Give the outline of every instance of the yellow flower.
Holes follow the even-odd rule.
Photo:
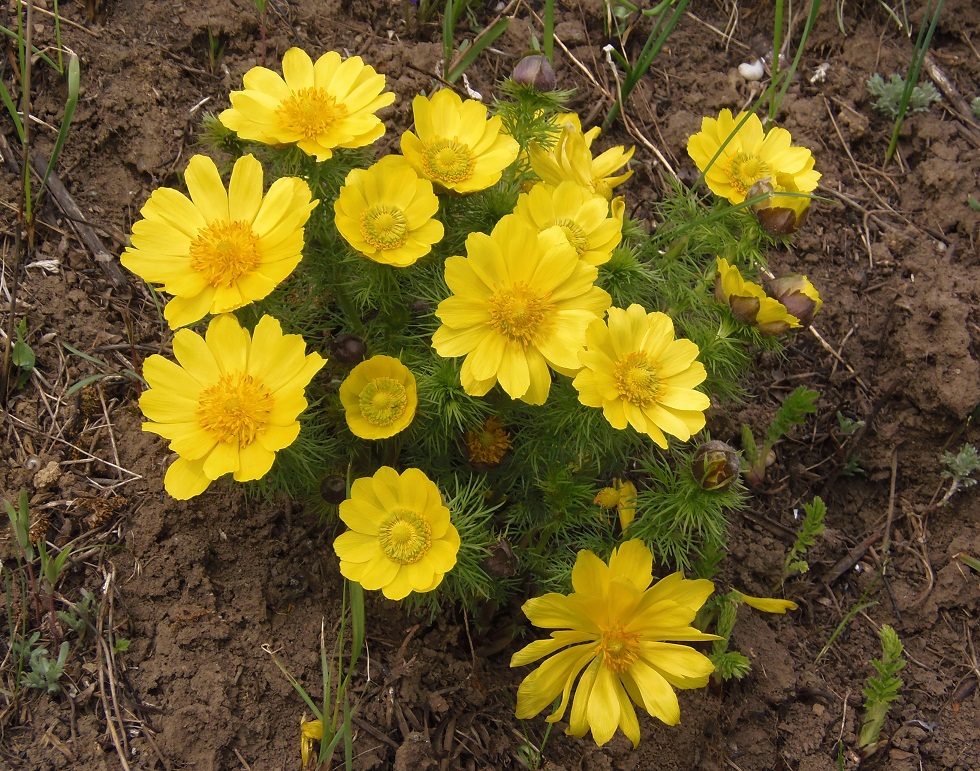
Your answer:
[[[511,437],[505,429],[502,420],[496,416],[489,416],[478,429],[466,432],[465,439],[469,453],[469,462],[479,468],[491,468],[500,464],[507,452],[512,446]]]
[[[609,294],[593,285],[599,269],[580,261],[557,227],[540,233],[516,214],[502,217],[489,236],[475,231],[466,240],[467,257],[453,256],[446,261],[445,279],[453,295],[440,303],[435,314],[443,323],[433,336],[433,347],[443,357],[465,356],[460,381],[468,395],[483,396],[499,381],[507,395],[534,405],[546,402],[551,382],[549,366],[564,374],[573,374],[581,367],[577,354],[584,344],[586,326],[604,312],[611,302]]]
[[[322,741],[323,735],[323,726],[321,720],[306,721],[305,715],[301,717],[301,751],[302,769],[308,768],[310,758],[312,754],[314,743]]]
[[[623,531],[635,518],[637,502],[637,491],[633,482],[614,479],[611,487],[602,489],[597,495],[594,502],[605,508],[617,508],[621,527]]]
[[[621,241],[625,203],[622,197],[614,198],[612,203],[574,181],[567,180],[556,186],[538,182],[528,193],[520,195],[514,212],[529,221],[540,231],[558,225],[570,244],[574,247],[579,258],[592,265],[599,265],[609,261],[612,251]]]
[[[339,395],[344,408],[349,429],[357,436],[366,439],[381,439],[393,436],[408,427],[415,415],[418,403],[415,377],[410,370],[397,359],[389,356],[379,355],[357,364],[341,385]]]
[[[162,283],[162,289],[173,296],[163,312],[172,329],[192,323],[209,314],[225,313],[266,297],[300,263],[304,241],[304,225],[318,202],[312,199],[308,185],[299,178],[282,178],[275,181],[263,198],[263,168],[251,154],[235,162],[227,192],[212,159],[198,154],[190,159],[184,176],[191,198],[171,188],[161,188],[153,192],[141,211],[143,218],[133,225],[132,245],[119,258],[125,267],[149,282]]]
[[[761,286],[743,279],[737,267],[729,264],[726,259],[718,257],[717,262],[717,274],[715,284],[715,298],[717,302],[728,305],[739,322],[756,326],[763,335],[776,335],[801,326],[800,320],[788,312],[787,308],[780,302],[768,296]]]
[[[180,456],[168,469],[163,483],[169,495],[182,500],[201,494],[214,479],[231,472],[237,482],[262,478],[271,468],[276,452],[291,444],[301,430],[297,417],[306,407],[305,388],[326,361],[316,353],[305,354],[306,345],[301,335],[283,335],[279,321],[268,315],[261,317],[251,336],[231,314],[212,318],[204,338],[190,330],[179,330],[172,341],[176,363],[156,354],[145,359],[143,374],[150,387],[139,398],[140,409],[149,420],[142,428],[170,440],[170,449]]]
[[[768,198],[753,204],[751,208],[764,231],[772,237],[788,236],[797,231],[806,220],[811,202],[810,196],[795,189],[795,185],[784,187],[766,178],[754,184],[746,195],[748,199],[764,194],[769,194]],[[773,195],[777,193],[785,193],[785,195]]]
[[[400,475],[392,468],[384,466],[372,477],[354,481],[349,499],[340,504],[340,517],[350,529],[335,540],[334,549],[340,559],[340,571],[345,578],[359,583],[367,590],[381,589],[388,599],[401,600],[413,591],[422,593],[434,590],[456,563],[460,539],[437,487],[421,470],[410,468]]]
[[[671,686],[687,689],[704,687],[715,667],[708,658],[688,646],[669,643],[720,639],[689,626],[714,587],[706,579],[688,580],[675,572],[652,586],[652,553],[640,540],[630,540],[614,550],[607,566],[590,551],[580,551],[572,573],[573,593],[567,596],[553,593],[527,601],[522,608],[533,625],[553,629],[550,639],[535,641],[513,656],[511,667],[525,665],[547,656],[552,656],[526,678],[519,687],[516,714],[519,719],[532,718],[561,696],[561,702],[546,721],[555,722],[563,718],[577,679],[567,733],[581,738],[591,729],[596,744],[604,745],[620,727],[636,748],[640,741],[640,732],[633,701],[670,726],[680,722],[679,703]]]
[[[503,171],[518,157],[519,145],[513,138],[502,132],[501,119],[498,115],[487,119],[487,108],[475,100],[463,100],[449,88],[436,92],[430,99],[420,95],[413,99],[413,109],[416,134],[407,131],[401,137],[401,149],[404,156],[421,176],[457,193],[468,193],[485,189],[496,183],[501,177]]]
[[[431,246],[443,237],[443,224],[433,218],[438,210],[438,201],[430,181],[421,179],[402,156],[388,155],[366,170],[354,169],[348,175],[335,203],[335,222],[340,233],[355,249],[376,262],[402,267],[409,266],[431,251]]]
[[[384,92],[385,78],[355,55],[343,61],[337,52],[327,52],[314,63],[306,51],[292,47],[283,56],[281,76],[264,67],[254,67],[246,73],[243,80],[244,90],[230,92],[231,107],[219,115],[220,122],[244,139],[269,144],[293,144],[319,161],[330,159],[335,148],[356,148],[370,144],[385,134],[385,126],[376,115],[376,111],[393,103],[395,97],[392,92]]]
[[[794,602],[789,600],[773,598],[756,597],[743,594],[740,592],[734,592],[738,601],[743,602],[751,607],[761,611],[776,614],[784,614],[790,610],[796,610],[799,606]]]
[[[743,126],[736,132],[736,126],[746,116],[744,112],[734,117],[729,109],[723,109],[717,119],[705,117],[702,121],[702,130],[689,139],[687,150],[689,155],[705,175],[705,181],[711,191],[735,204],[743,202],[753,185],[762,180],[769,180],[780,186],[782,190],[807,193],[814,190],[821,175],[814,170],[814,160],[810,151],[803,147],[792,147],[790,131],[775,127],[765,133],[760,119],[754,114],[750,115]],[[717,160],[709,167],[712,159],[729,137]]]
[[[627,309],[609,308],[608,324],[600,319],[590,325],[587,332],[587,348],[580,355],[583,368],[573,382],[584,405],[602,408],[605,417],[616,429],[625,429],[628,424],[641,433],[648,434],[662,449],[667,447],[666,433],[686,441],[705,426],[704,410],[711,404],[709,398],[693,388],[706,379],[706,369],[696,358],[700,351],[691,340],[674,338],[673,323],[669,316],[659,312],[647,313],[640,305],[634,304]]]
[[[566,120],[555,145],[547,150],[534,142],[529,148],[530,163],[534,171],[544,182],[556,186],[567,179],[573,181],[608,200],[612,198],[612,189],[632,176],[632,170],[618,175],[614,174],[632,158],[635,148],[631,148],[627,151],[621,146],[613,147],[593,159],[590,149],[593,141],[599,134],[599,129],[595,128],[583,134],[576,121]]]

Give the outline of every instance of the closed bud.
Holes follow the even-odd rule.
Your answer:
[[[810,324],[822,305],[822,301],[817,290],[805,275],[789,274],[769,282],[769,294],[786,307],[787,312],[799,319],[800,323],[805,326]]]
[[[519,561],[508,541],[500,537],[497,542],[488,548],[488,555],[482,562],[482,566],[485,572],[493,578],[498,579],[510,578],[517,574],[519,566]]]
[[[696,480],[705,490],[714,491],[724,491],[729,489],[738,477],[740,467],[738,453],[727,443],[717,440],[712,440],[702,445],[697,451],[692,462],[692,471]]]
[[[338,505],[347,499],[347,492],[346,481],[344,477],[336,474],[326,476],[321,482],[320,487],[321,497],[328,503]]]
[[[331,351],[333,358],[342,363],[350,365],[355,365],[361,362],[365,359],[367,350],[365,342],[360,338],[355,335],[348,333],[342,333],[333,338],[331,345]]]
[[[549,60],[543,55],[536,54],[523,57],[514,68],[512,78],[515,82],[538,91],[551,91],[555,89],[556,83],[556,74]]]
[[[751,207],[763,230],[772,237],[788,236],[796,232],[804,223],[809,212],[810,198],[804,195],[773,195],[776,190],[768,178],[756,182],[750,189],[747,197],[751,198],[763,194],[769,195],[766,199],[756,202]]]

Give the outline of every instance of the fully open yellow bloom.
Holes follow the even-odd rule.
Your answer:
[[[521,666],[551,656],[523,681],[518,690],[516,715],[520,719],[532,718],[561,696],[560,704],[546,720],[553,723],[563,718],[577,679],[567,733],[581,738],[591,729],[594,740],[601,747],[620,727],[636,748],[641,738],[633,701],[670,726],[680,722],[679,703],[672,687],[688,689],[704,687],[715,667],[708,658],[689,646],[669,643],[720,639],[689,626],[714,588],[708,579],[686,580],[677,572],[652,585],[652,553],[640,540],[629,541],[614,550],[607,565],[590,551],[579,551],[572,575],[574,592],[568,596],[552,593],[527,601],[522,609],[534,626],[553,629],[550,639],[535,641],[513,656],[511,666]]]
[[[415,415],[418,403],[415,378],[411,371],[397,359],[389,356],[379,355],[357,364],[341,385],[339,394],[350,430],[358,437],[371,440],[391,437],[409,426]]]
[[[383,466],[371,478],[360,478],[354,482],[349,499],[340,504],[340,517],[350,529],[335,540],[334,549],[340,559],[340,570],[343,576],[359,583],[367,590],[381,590],[388,599],[400,600],[413,591],[424,593],[434,590],[456,562],[460,539],[436,485],[418,469],[410,468],[400,475],[391,467]]]
[[[715,298],[718,302],[729,305],[735,318],[742,323],[756,326],[761,333],[767,335],[778,335],[790,329],[802,327],[799,318],[789,313],[787,308],[777,300],[768,296],[761,286],[743,279],[737,267],[729,264],[726,259],[718,257],[717,262],[717,274],[715,284]]]
[[[189,161],[184,177],[191,198],[169,187],[155,190],[141,210],[143,218],[133,225],[132,245],[119,258],[125,267],[149,282],[162,284],[162,289],[173,296],[163,312],[172,329],[192,323],[209,314],[225,313],[266,297],[300,263],[304,241],[304,225],[318,202],[312,199],[308,185],[299,178],[278,178],[263,197],[263,172],[261,164],[249,154],[235,162],[227,192],[213,160],[198,154]]]
[[[292,47],[283,55],[283,77],[264,67],[254,67],[246,73],[243,80],[244,90],[230,92],[231,107],[220,114],[220,122],[244,139],[269,144],[293,144],[319,161],[329,159],[336,148],[356,148],[370,144],[385,134],[385,126],[375,114],[378,110],[393,103],[395,97],[392,92],[384,92],[385,78],[356,55],[342,61],[338,52],[327,52],[314,63],[306,51]]]
[[[548,150],[535,143],[529,147],[529,155],[532,168],[542,181],[555,186],[566,180],[574,181],[609,200],[612,196],[612,189],[632,176],[632,170],[619,174],[614,173],[620,169],[632,158],[635,148],[631,148],[627,151],[621,146],[614,147],[602,153],[593,159],[590,147],[600,131],[598,126],[583,134],[577,120],[565,122],[555,145]]]
[[[139,398],[140,409],[149,420],[142,428],[170,440],[170,449],[180,456],[168,469],[163,486],[172,497],[185,500],[203,492],[213,480],[232,472],[236,481],[257,480],[270,471],[276,452],[291,444],[301,430],[297,417],[306,408],[305,387],[326,361],[316,353],[305,354],[306,345],[301,335],[283,335],[279,321],[268,315],[261,317],[251,336],[231,314],[224,314],[211,320],[204,338],[190,330],[179,330],[172,341],[176,363],[156,354],[144,361],[143,375],[150,387]]]
[[[607,420],[617,429],[625,429],[628,424],[641,433],[648,434],[662,449],[667,447],[666,433],[686,441],[705,426],[704,410],[711,404],[707,395],[692,389],[706,379],[706,369],[696,358],[700,350],[690,340],[674,338],[673,323],[669,316],[659,312],[647,313],[640,305],[634,304],[627,309],[609,308],[608,324],[600,319],[590,325],[587,332],[587,348],[580,355],[583,368],[572,383],[579,392],[579,400],[588,406],[601,407]]]
[[[501,119],[498,115],[487,119],[487,108],[479,102],[469,99],[464,101],[451,89],[442,89],[429,98],[419,95],[413,99],[413,109],[416,133],[406,132],[401,137],[401,152],[420,175],[446,189],[461,193],[467,193],[482,190],[494,184],[501,178],[503,170],[517,158],[520,146],[513,138],[502,132]]]
[[[440,303],[435,314],[443,323],[433,336],[433,347],[443,357],[465,356],[460,381],[468,395],[483,396],[499,381],[507,395],[535,405],[546,402],[551,382],[549,367],[571,376],[581,367],[577,354],[584,344],[586,327],[607,309],[612,300],[606,291],[593,286],[599,269],[580,260],[557,227],[540,233],[518,215],[508,215],[501,219],[490,235],[474,232],[466,240],[467,257],[451,257],[446,261],[445,279],[453,295]]]
[[[730,110],[724,108],[717,119],[705,117],[702,121],[702,130],[689,138],[687,152],[705,176],[705,181],[711,191],[735,204],[743,202],[754,184],[763,180],[771,180],[781,190],[808,193],[815,189],[822,174],[815,171],[813,156],[808,148],[791,146],[792,138],[789,131],[775,126],[766,133],[758,116],[752,113],[736,134],[736,127],[745,116],[744,112],[733,117]],[[729,137],[730,139],[715,162],[709,167],[712,159]]]
[[[515,208],[515,213],[531,222],[539,231],[558,225],[570,244],[574,247],[579,258],[592,265],[599,265],[609,261],[613,250],[621,241],[625,204],[622,197],[615,198],[612,202],[573,181],[567,180],[556,186],[543,183],[535,184],[529,192],[520,196]]]
[[[432,183],[419,177],[409,163],[402,156],[388,155],[367,169],[354,169],[348,175],[335,203],[335,223],[342,236],[356,249],[371,260],[399,267],[408,267],[430,251],[433,244],[442,239],[444,232],[443,224],[433,218],[438,210],[438,199],[433,191]]]

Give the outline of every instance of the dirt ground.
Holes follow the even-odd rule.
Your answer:
[[[733,524],[720,585],[768,595],[779,581],[801,503],[821,494],[828,506],[827,531],[810,554],[811,572],[785,586],[801,610],[783,617],[741,612],[732,641],[754,664],[746,680],[681,694],[682,723],[670,728],[641,714],[643,742],[635,752],[621,733],[603,749],[555,730],[544,751],[546,769],[800,769],[855,768],[862,688],[880,651],[877,627],[894,626],[908,653],[903,688],[882,733],[886,743],[862,767],[899,770],[980,768],[980,698],[977,694],[980,578],[954,556],[980,553],[980,495],[975,487],[935,506],[947,488],[941,454],[980,441],[980,215],[968,207],[968,195],[980,198],[980,129],[949,98],[905,124],[897,161],[882,168],[891,123],[872,109],[865,83],[871,74],[904,71],[912,45],[876,1],[842,3],[846,36],[827,1],[778,119],[816,158],[823,196],[792,248],[769,256],[774,267],[808,274],[826,299],[814,332],[797,335],[785,357],[762,357],[746,389],[759,396],[737,409],[712,414],[711,435],[735,442],[742,422],[761,427],[784,394],[803,383],[821,392],[818,415],[780,449],[770,485]],[[184,504],[168,498],[161,485],[168,457],[162,440],[141,432],[136,383],[124,377],[105,378],[65,398],[69,386],[96,373],[119,373],[169,344],[150,296],[138,278],[116,287],[76,237],[67,218],[49,202],[42,214],[35,262],[22,272],[19,303],[38,362],[34,377],[9,401],[1,436],[0,491],[8,501],[27,488],[34,511],[50,518],[49,540],[77,545],[62,593],[77,603],[84,588],[99,599],[98,628],[105,640],[130,640],[128,651],[115,651],[90,635],[74,643],[62,695],[12,689],[11,673],[0,668],[0,769],[53,769],[298,769],[300,717],[310,713],[274,662],[270,649],[312,694],[320,692],[320,621],[330,630],[338,618],[340,577],[331,547],[336,527],[295,504],[252,503],[224,484]],[[248,0],[154,3],[131,0],[64,0],[63,42],[81,56],[82,95],[58,174],[108,250],[117,257],[142,203],[159,185],[178,185],[205,111],[217,112],[262,54],[258,16]],[[369,665],[359,672],[356,769],[510,769],[522,744],[540,745],[546,726],[542,717],[522,724],[512,716],[520,673],[507,667],[516,643],[491,654],[495,642],[452,611],[426,624],[374,593],[368,599]],[[628,113],[636,129],[685,180],[694,177],[683,147],[704,116],[750,104],[757,91],[736,69],[773,29],[769,3],[703,0],[692,7],[634,95]],[[292,45],[359,55],[386,75],[398,101],[384,112],[389,148],[411,119],[411,96],[430,87],[441,49],[438,26],[406,29],[403,3],[294,0],[269,4],[268,65]],[[578,90],[571,104],[587,125],[602,120],[615,84],[604,58],[603,6],[594,0],[572,0],[557,11],[559,86]],[[980,7],[972,0],[948,0],[933,43],[933,61],[967,102],[980,95]],[[470,87],[489,96],[540,26],[527,4],[515,1],[507,35],[468,71]],[[661,195],[670,172],[621,124],[599,143],[639,145],[626,193],[642,219]],[[3,167],[3,328],[9,311],[16,177]],[[44,122],[57,125],[65,88],[45,67],[37,68],[35,111]],[[848,438],[839,429],[837,413],[866,425]],[[51,39],[51,18],[39,13],[38,39]],[[642,24],[627,40],[634,54],[645,37]],[[54,134],[38,123],[38,143],[48,148]],[[841,576],[834,566],[863,544]],[[915,29],[923,10],[914,2],[908,9]],[[9,568],[13,548],[5,540],[0,550]],[[481,25],[494,19],[490,8],[476,12]],[[106,362],[102,369],[64,346]],[[840,624],[859,602],[872,604]],[[11,57],[0,71],[11,84]],[[881,549],[887,520],[890,552]],[[2,132],[16,141],[6,116]],[[845,473],[855,457],[861,473]]]

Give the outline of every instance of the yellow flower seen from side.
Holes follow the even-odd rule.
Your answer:
[[[326,361],[316,353],[306,354],[306,345],[301,335],[283,334],[279,321],[268,315],[262,317],[251,334],[241,327],[233,315],[225,314],[211,320],[204,338],[190,330],[179,330],[172,341],[176,363],[160,355],[149,356],[144,363],[143,375],[149,386],[138,401],[147,420],[142,429],[159,435],[170,441],[170,449],[179,456],[167,471],[163,486],[173,498],[184,500],[200,494],[216,479],[231,472],[237,482],[261,479],[271,468],[276,452],[292,444],[301,429],[297,417],[306,409],[305,388]]]
[[[474,232],[466,240],[467,257],[450,257],[445,264],[445,279],[453,295],[441,302],[435,313],[442,323],[433,336],[433,346],[442,357],[465,356],[460,376],[466,394],[483,396],[498,382],[509,397],[533,404],[544,404],[551,386],[550,367],[564,374],[574,374],[581,366],[577,356],[585,342],[585,329],[612,303],[609,294],[593,285],[599,270],[579,260],[558,227],[540,233],[521,217],[511,214],[501,219],[490,235]]]
[[[290,48],[282,58],[282,76],[264,67],[253,67],[243,77],[244,90],[230,92],[231,107],[218,115],[222,124],[237,133],[240,138],[273,145],[295,144],[301,150],[320,161],[329,159],[336,148],[357,148],[371,144],[385,133],[385,126],[375,113],[394,102],[395,94],[384,91],[386,78],[356,55],[343,61],[338,52],[328,52],[313,62],[310,56],[300,48]]]
[[[621,241],[625,205],[623,197],[616,197],[610,202],[574,181],[565,181],[556,186],[540,183],[534,185],[529,192],[520,196],[515,208],[515,213],[532,223],[540,231],[559,225],[570,245],[576,250],[579,258],[592,265],[600,265],[609,261],[612,251]]]
[[[421,179],[402,156],[388,155],[367,169],[354,169],[348,175],[335,203],[335,223],[342,236],[359,252],[373,261],[399,267],[409,266],[431,251],[432,246],[444,236],[443,224],[433,218],[438,210],[438,201],[430,181]]]
[[[738,268],[719,257],[717,261],[717,274],[715,284],[715,298],[717,302],[728,305],[739,322],[755,326],[764,335],[776,335],[801,326],[800,319],[789,313],[785,305],[773,298],[768,296],[763,288],[755,283],[744,280]]]
[[[590,325],[587,332],[587,347],[579,356],[583,366],[573,382],[583,405],[602,408],[605,417],[614,428],[623,429],[630,424],[636,431],[649,435],[662,449],[667,447],[666,433],[686,441],[705,426],[704,410],[710,405],[709,397],[693,388],[706,380],[706,369],[697,359],[700,350],[691,340],[675,339],[673,323],[669,316],[658,312],[648,313],[640,305],[634,304],[627,309],[609,308],[608,323],[600,319]]]
[[[673,688],[691,689],[705,686],[715,667],[707,657],[688,646],[674,643],[720,639],[691,627],[695,615],[713,590],[713,584],[706,579],[686,580],[677,572],[652,585],[652,553],[642,541],[632,539],[614,550],[607,565],[590,551],[579,551],[572,574],[573,593],[568,596],[552,593],[526,601],[522,610],[535,626],[552,629],[550,638],[533,642],[512,657],[511,666],[522,666],[550,656],[519,685],[516,714],[519,719],[532,718],[560,697],[560,703],[546,721],[555,722],[564,718],[574,688],[567,733],[580,738],[590,731],[598,746],[607,743],[620,727],[636,748],[641,738],[634,702],[670,726],[680,722],[680,707]]]
[[[184,177],[191,198],[172,188],[154,190],[141,211],[142,218],[133,225],[132,244],[120,257],[122,265],[148,282],[162,284],[162,290],[173,296],[163,312],[172,329],[188,325],[210,314],[226,313],[265,297],[292,272],[302,258],[305,224],[318,202],[311,199],[310,189],[302,179],[288,177],[276,180],[263,196],[263,168],[253,156],[246,155],[236,161],[227,191],[212,159],[198,154],[190,159]]]
[[[633,482],[614,479],[611,487],[603,488],[597,495],[594,502],[607,509],[617,508],[620,524],[623,531],[635,519],[637,504],[637,491]]]
[[[503,421],[498,416],[489,416],[478,429],[466,431],[465,439],[469,455],[469,462],[477,468],[491,468],[499,465],[512,445],[511,437],[504,427]]]
[[[410,370],[397,359],[389,356],[379,355],[357,364],[341,385],[339,393],[350,431],[360,438],[375,440],[393,436],[409,426],[415,415],[418,403],[415,377]]]
[[[497,116],[487,118],[487,107],[474,100],[463,100],[449,88],[437,92],[430,98],[420,95],[413,99],[413,109],[416,133],[406,132],[401,137],[401,149],[404,156],[420,175],[445,189],[461,193],[470,193],[488,188],[499,180],[503,171],[518,157],[519,145],[513,138],[503,132],[501,118]]]
[[[304,714],[301,718],[300,726],[301,732],[300,742],[302,769],[307,769],[309,766],[309,762],[313,754],[314,744],[321,741],[323,737],[323,725],[321,720],[315,720],[307,721]]]
[[[370,590],[381,590],[388,599],[401,600],[413,591],[423,593],[434,590],[456,563],[460,540],[437,486],[419,469],[410,468],[400,475],[392,467],[383,466],[372,476],[354,481],[349,499],[340,504],[340,517],[350,529],[335,540],[334,549],[340,559],[340,574]]]
[[[703,117],[701,131],[689,138],[687,149],[689,155],[704,175],[705,181],[711,191],[735,204],[743,202],[751,189],[759,181],[768,180],[778,185],[781,190],[809,193],[815,189],[822,174],[814,170],[814,159],[809,149],[792,145],[792,137],[788,130],[776,127],[765,132],[757,115],[751,113],[740,129],[735,129],[747,114],[743,112],[733,117],[730,110],[724,108],[716,118]],[[722,151],[712,165],[711,161],[724,144]]]
[[[614,147],[593,158],[591,152],[591,146],[600,129],[595,128],[583,134],[576,121],[566,121],[555,145],[549,150],[533,142],[529,148],[529,155],[532,168],[542,181],[555,186],[566,180],[573,181],[608,200],[612,199],[612,190],[632,176],[632,170],[616,174],[633,156],[635,148],[625,150],[622,145]]]

